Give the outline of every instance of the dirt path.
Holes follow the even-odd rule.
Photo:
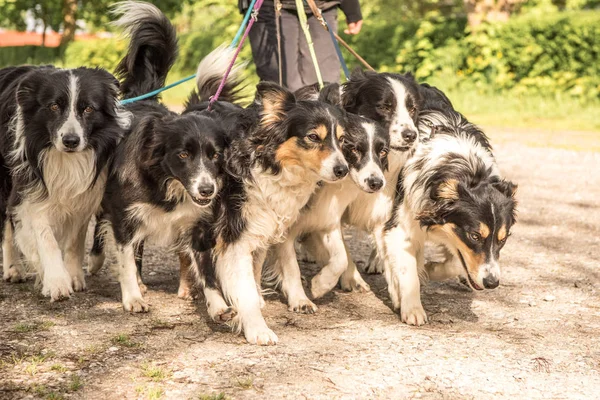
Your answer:
[[[244,339],[209,321],[202,303],[178,300],[176,258],[155,249],[147,251],[145,276],[153,311],[144,315],[129,315],[120,308],[118,282],[106,271],[88,281],[89,290],[66,302],[51,304],[34,290],[32,282],[16,285],[0,284],[0,398],[132,399],[136,398],[203,399],[233,398],[238,399],[343,399],[362,398],[489,399],[493,398],[592,399],[600,389],[600,201],[600,153],[526,147],[522,145],[499,144],[495,151],[505,175],[519,183],[519,221],[502,255],[503,277],[501,286],[492,292],[474,293],[455,282],[431,283],[421,291],[431,323],[419,328],[404,326],[390,309],[383,276],[366,276],[374,292],[365,294],[334,292],[317,302],[320,311],[314,315],[291,314],[278,296],[268,296],[264,314],[281,341],[276,347],[261,348],[245,344]],[[351,233],[355,259],[365,261],[369,252],[367,242]],[[308,266],[306,276],[316,273]]]

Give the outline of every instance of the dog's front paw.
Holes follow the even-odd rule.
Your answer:
[[[425,311],[420,301],[416,302],[412,301],[403,301],[400,309],[401,321],[409,325],[419,326],[424,325],[427,321],[427,316]]]
[[[186,286],[180,285],[178,291],[178,297],[185,300],[189,300],[193,299],[192,291],[190,287]]]
[[[237,311],[232,307],[227,307],[214,310],[208,310],[209,315],[215,322],[222,323],[226,323],[234,319],[237,315]]]
[[[250,344],[254,344],[263,346],[272,345],[276,345],[278,341],[277,335],[263,323],[264,326],[252,326],[244,325],[244,334],[246,339]]]
[[[147,302],[141,297],[128,297],[123,299],[123,307],[125,311],[136,313],[147,312],[149,311],[149,306]]]
[[[14,265],[10,266],[4,270],[3,276],[3,280],[7,282],[14,283],[24,282],[26,279],[24,275],[21,271],[19,267]]]
[[[355,269],[353,274],[343,274],[340,278],[340,286],[342,290],[349,292],[356,291],[361,293],[365,293],[371,290],[369,285],[363,279]]]
[[[305,297],[303,298],[291,299],[287,300],[289,305],[288,310],[293,312],[309,314],[314,314],[318,309],[316,305],[307,298]]]
[[[71,281],[71,277],[66,273],[61,276],[57,276],[50,279],[45,279],[42,288],[42,295],[50,298],[52,302],[58,301],[70,298],[71,294],[73,293],[73,289]]]

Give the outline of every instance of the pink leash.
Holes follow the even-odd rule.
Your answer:
[[[216,92],[209,101],[208,110],[210,110],[213,103],[217,101],[226,83],[228,77],[232,69],[244,43],[254,23],[257,20],[259,11],[264,1],[265,0],[257,0],[252,12],[251,18],[241,39],[237,46],[236,51],[224,75]]]

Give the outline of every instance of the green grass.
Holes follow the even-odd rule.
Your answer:
[[[237,386],[245,390],[248,390],[253,388],[253,380],[251,377],[247,377],[247,378],[238,379],[236,383],[237,383]]]
[[[128,334],[119,334],[117,335],[111,339],[111,343],[124,347],[128,347],[130,348],[139,346],[139,343],[133,342]]]
[[[456,108],[470,120],[480,125],[504,128],[533,128],[546,131],[591,131],[596,132],[600,131],[600,101],[588,103],[584,103],[566,96],[554,98],[531,95],[518,96],[509,93],[505,94],[485,94],[472,90],[450,90],[446,92]]]
[[[161,388],[156,387],[152,387],[147,389],[146,393],[148,400],[156,400],[162,398],[164,394],[164,390]]]
[[[200,400],[226,400],[228,399],[224,393],[221,393],[217,394],[201,394],[197,396],[197,399]]]
[[[43,321],[41,322],[35,321],[33,322],[27,322],[19,323],[14,326],[13,331],[19,333],[24,333],[38,331],[42,331],[47,330],[55,325],[55,323],[50,321]]]
[[[68,385],[68,389],[70,392],[74,392],[79,390],[83,385],[83,384],[79,375],[72,375],[71,379]]]
[[[143,376],[157,382],[163,381],[165,379],[170,375],[170,372],[162,367],[146,363],[142,365],[142,372]]]
[[[50,369],[52,370],[50,371],[56,371],[62,373],[66,372],[68,369],[63,365],[59,363],[55,363],[57,364],[53,364]]]

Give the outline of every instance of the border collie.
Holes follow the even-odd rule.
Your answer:
[[[339,144],[346,132],[346,116],[342,110],[325,102],[295,99],[294,94],[274,83],[263,82],[258,85],[255,102],[247,109],[235,112],[223,110],[216,104],[212,112],[218,115],[234,115],[233,121],[242,127],[237,138],[233,139],[227,151],[227,175],[214,228],[214,237],[216,244],[212,251],[215,271],[225,298],[238,313],[233,320],[234,327],[243,331],[249,343],[264,345],[275,344],[278,338],[267,326],[261,312],[264,301],[260,293],[260,280],[262,268],[268,248],[273,244],[284,240],[286,232],[295,221],[317,187],[319,181],[332,182],[340,180],[348,174],[348,166]]]
[[[209,233],[215,204],[223,184],[224,152],[227,144],[224,128],[218,119],[208,115],[206,111],[194,111],[191,104],[182,115],[171,112],[154,98],[137,102],[128,107],[135,116],[132,132],[125,138],[117,150],[102,202],[102,210],[115,242],[119,281],[121,286],[123,308],[128,311],[139,312],[149,311],[148,305],[142,296],[135,254],[143,242],[171,247],[174,252],[180,253],[180,261],[187,268],[194,258],[192,251],[193,242],[201,241],[205,231]],[[126,2],[119,5],[116,12],[124,14],[116,24],[125,28],[131,39],[128,53],[117,68],[123,82],[124,96],[129,97],[161,87],[177,55],[176,31],[167,18],[154,6],[148,3]],[[232,54],[232,50],[223,47],[214,51],[199,64],[197,83],[201,100],[207,100],[215,91],[220,77]],[[222,94],[223,98],[231,99],[238,83],[240,67],[232,72]]]
[[[101,69],[80,68],[72,69],[60,69],[49,66],[25,66],[0,69],[0,150],[4,170],[10,170],[9,182],[4,181],[3,197],[10,191],[9,197],[2,200],[5,209],[0,214],[8,216],[3,221],[4,279],[13,282],[23,278],[18,266],[19,252],[14,248],[13,239],[26,261],[37,270],[43,293],[54,301],[69,297],[75,291],[85,290],[86,285],[82,267],[86,232],[91,217],[98,208],[106,180],[107,163],[130,124],[131,115],[120,107],[118,100],[118,82],[111,74]]]
[[[371,273],[380,262],[376,254],[384,254],[383,237],[384,226],[392,212],[397,180],[401,169],[413,152],[419,141],[419,136],[416,124],[422,101],[418,85],[410,73],[405,75],[356,71],[342,87],[342,103],[346,111],[364,116],[377,122],[390,133],[390,152],[388,158],[388,168],[385,174],[387,185],[383,190],[375,194],[360,192],[350,204],[345,213],[342,222],[353,226],[372,234],[376,246],[366,271]],[[309,252],[319,264],[328,266],[349,265],[340,277],[340,284],[344,290],[353,290],[366,291],[370,290],[369,285],[362,279],[350,255],[334,250],[342,247],[340,233],[334,237],[321,233],[311,233],[302,240],[303,249]],[[321,295],[326,294],[320,291],[312,294]],[[336,268],[336,274],[340,273],[340,268]],[[321,271],[323,274],[332,272]]]
[[[461,114],[454,109],[452,103],[442,91],[425,83],[419,85],[420,97],[422,101],[418,118],[418,126],[420,141],[424,142],[435,136],[437,131],[444,131],[450,134],[462,134],[472,138],[492,155],[492,148],[486,135],[480,128],[470,122]],[[384,268],[377,253],[377,249],[373,249],[367,271],[372,274],[379,274],[384,272]],[[437,280],[441,280],[445,274],[437,263],[431,263],[428,261],[426,266],[431,267],[430,279]],[[434,270],[437,266],[437,272],[443,274],[435,278]],[[398,207],[396,201],[393,207]]]
[[[267,282],[280,286],[287,299],[290,311],[313,313],[318,309],[307,297],[302,286],[299,266],[297,262],[294,244],[298,236],[312,232],[325,232],[338,240],[333,240],[334,244],[339,244],[342,248],[332,248],[333,254],[345,253],[344,243],[342,237],[341,218],[348,205],[355,199],[361,190],[367,193],[376,193],[384,187],[386,182],[384,172],[387,168],[387,158],[389,150],[389,133],[382,127],[373,121],[349,113],[346,133],[342,148],[350,169],[350,177],[335,183],[323,184],[311,198],[288,233],[285,241],[271,247],[265,266]],[[346,270],[345,257],[332,257],[332,262],[340,262],[329,269],[325,269],[313,278],[311,285],[313,297],[318,297],[332,289],[337,284],[339,276]],[[333,84],[327,86],[320,94],[322,100],[341,106],[339,96],[339,85]],[[295,93],[299,97],[315,98],[315,94],[310,92],[310,87],[301,89]]]
[[[461,130],[458,125],[444,126],[437,125],[438,130],[431,140],[420,147],[415,155],[405,166],[398,185],[396,206],[393,215],[386,225],[384,240],[386,248],[385,276],[394,309],[400,311],[402,321],[412,325],[420,325],[428,321],[421,303],[419,275],[425,275],[424,245],[426,240],[444,245],[453,256],[446,264],[458,263],[463,270],[469,285],[476,290],[495,288],[499,285],[500,269],[498,262],[499,254],[510,234],[510,229],[515,222],[516,204],[515,195],[516,185],[500,177],[494,160],[488,149],[480,144],[477,137]]]

